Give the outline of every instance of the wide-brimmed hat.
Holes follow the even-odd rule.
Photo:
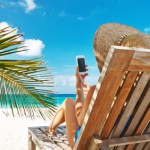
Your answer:
[[[98,65],[100,71],[101,71],[105,61],[105,59],[111,46],[112,45],[121,46],[125,46],[143,48],[150,48],[150,35],[145,34],[131,27],[125,25],[114,23],[107,23],[109,24],[105,24],[99,27],[95,34],[94,41],[94,52]]]

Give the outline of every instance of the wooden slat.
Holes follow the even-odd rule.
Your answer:
[[[149,106],[150,102],[150,87],[148,83],[148,87],[147,85],[144,91],[144,94],[146,91],[146,94],[141,96],[142,100],[143,98],[142,102],[138,105],[140,106],[134,115],[134,117],[131,122],[127,130],[124,135],[125,136],[134,135],[138,135],[134,133],[136,132],[134,132],[137,127],[138,130],[138,126],[137,126],[142,118],[146,117],[144,116],[145,110],[150,108]],[[132,146],[128,145],[130,146],[126,149],[130,149],[128,148],[132,149],[134,146],[135,145],[130,145]],[[145,129],[148,122],[146,122],[145,127],[144,125],[143,130]],[[118,150],[122,150],[124,149],[118,148]],[[147,88],[149,89],[146,89]]]
[[[49,148],[50,149],[55,149],[53,150],[59,149],[57,150],[62,150],[62,149],[51,141],[52,140],[47,139],[47,136],[41,131],[37,128],[29,128],[29,132],[32,136],[32,140],[35,144],[35,145],[41,149],[41,150],[45,149],[45,147],[48,143],[50,145]]]
[[[115,148],[118,150],[124,150],[126,146],[124,145],[123,146],[119,146]],[[132,145],[132,144],[131,143],[131,145]]]
[[[99,150],[101,148],[102,142],[100,139],[101,138],[97,135],[94,135],[91,140],[89,145],[88,150]]]
[[[131,122],[130,125],[127,130],[125,134],[124,135],[126,136],[131,135],[134,131],[138,124],[140,119],[145,117],[143,115],[147,107],[150,103],[150,86],[149,89],[148,89],[146,94],[144,98],[142,95],[143,100],[141,104],[140,102],[140,107],[139,108],[134,116],[134,117]]]
[[[58,135],[54,136],[49,133],[45,132],[45,129],[47,128],[41,128],[43,127],[39,128],[39,129],[49,137],[53,140],[54,140],[54,142],[62,148],[64,149],[68,149],[69,150],[70,149],[69,142],[68,142],[65,130],[66,129],[65,126],[61,126],[63,125],[59,126],[56,130],[57,134]]]
[[[70,147],[63,142],[57,142],[57,146],[58,145],[64,150],[71,150],[71,147]]]
[[[135,147],[135,150],[144,150],[143,147],[144,149],[145,143],[139,143],[141,144],[137,144]]]
[[[61,139],[62,137],[65,138],[67,141],[66,128],[64,126],[61,125],[56,129],[57,137],[60,135]],[[50,137],[54,136],[50,133],[46,132],[45,133],[45,129],[48,127],[39,127],[40,130],[45,134]]]
[[[150,142],[150,135],[146,134],[148,135],[134,136],[126,137],[111,139],[107,140],[103,140],[102,146],[105,145],[109,145],[109,147],[119,146],[131,144],[140,143]]]
[[[96,90],[99,90],[95,101],[90,103],[88,111],[89,117],[86,114],[83,125],[82,126],[80,136],[79,136],[74,148],[75,149],[81,150],[86,150],[88,146],[89,142],[91,138],[94,133],[99,133],[103,126],[106,120],[107,115],[109,112],[111,108],[111,105],[114,99],[114,97],[118,89],[124,74],[132,58],[134,52],[132,51],[121,51],[117,50],[113,53],[112,52],[114,51],[110,51],[106,59],[106,63],[104,64],[109,64],[108,71],[106,68],[103,69],[101,78],[99,83],[96,88]],[[90,113],[91,105],[93,107],[91,112]],[[87,123],[87,117],[89,121]],[[84,132],[82,134],[82,132],[84,128]],[[112,58],[110,62],[110,60],[111,56]],[[100,87],[100,90],[97,88]],[[112,53],[113,54],[113,58],[112,55]],[[93,122],[94,120],[94,124]],[[86,127],[85,125],[86,123]]]
[[[47,146],[49,148],[47,149],[58,150],[64,150],[61,148],[52,141],[44,134],[43,133],[40,129],[39,131],[39,128],[29,128],[29,132],[32,136],[32,139],[36,146],[37,146],[42,150],[42,149],[46,149]]]
[[[133,58],[133,59],[130,64],[129,67],[129,69],[127,70],[132,71],[148,71],[146,72],[150,71],[150,53],[148,52],[135,52]]]
[[[149,108],[146,112],[146,114],[142,121],[137,129],[134,134],[139,134],[143,132],[147,124],[148,125],[150,122],[150,116],[149,118],[150,114],[150,110]],[[150,134],[150,131],[146,132]],[[149,106],[150,106],[150,105],[149,104]],[[150,127],[150,126],[149,125],[149,127]]]
[[[132,59],[128,69],[130,71],[144,71],[149,72],[150,70],[150,49],[138,48],[132,47],[116,46],[111,46],[111,48],[123,50],[129,51],[133,51],[131,50],[135,51],[134,56],[133,54],[133,59]]]
[[[113,108],[112,109],[108,119],[107,120],[106,124],[105,125],[101,135],[100,134],[101,139],[103,139],[108,138],[113,127],[115,122],[118,117],[120,112],[121,112],[121,108],[122,109],[128,95],[133,85],[138,74],[137,72],[129,72],[129,74],[128,74],[126,79],[123,85],[122,89],[117,98]]]
[[[62,134],[65,134],[66,136],[66,129],[63,127],[59,126],[57,129],[58,132]]]
[[[146,126],[147,125],[150,118],[149,115],[150,117],[150,110],[149,108],[146,112],[145,116],[142,120],[139,126],[134,133],[134,135],[139,135],[139,134],[143,133],[144,130]],[[127,146],[126,150],[133,150],[133,149],[135,145],[131,145]]]
[[[150,120],[149,120],[149,123],[147,125],[146,129],[145,129],[144,134],[150,134]],[[150,106],[150,105],[149,105]],[[149,108],[150,108],[150,107]]]
[[[67,140],[66,131],[66,126],[62,126],[62,125],[58,127],[56,131],[58,131],[56,132],[60,134],[57,134],[57,136],[60,141],[55,142],[58,144],[56,145],[58,145],[65,150],[71,150],[71,149]]]
[[[99,150],[114,150],[107,145],[105,145]]]
[[[126,107],[122,116],[121,117],[121,118],[116,128],[116,129],[113,134],[113,137],[119,137],[121,134],[126,124],[129,119],[129,118],[131,115],[134,108],[137,103],[137,102],[139,99],[145,87],[145,86],[149,79],[149,74],[145,72],[144,72],[141,77],[135,89],[133,94],[132,94],[131,98]]]
[[[66,134],[65,128],[66,130],[65,126],[60,126],[56,129],[57,135],[56,136],[48,135],[48,136],[52,138],[50,139],[54,141],[54,143],[55,143],[62,148],[62,149],[67,150],[71,149],[67,140],[67,139],[66,135],[63,134]],[[42,131],[42,128],[41,129]]]
[[[150,150],[150,142],[149,142],[145,145],[144,150]]]
[[[122,146],[115,147],[115,150],[124,150],[125,145],[124,147],[124,145]],[[113,150],[114,150],[114,149],[113,148]]]
[[[150,106],[149,108],[150,104],[147,108],[145,113],[143,117],[142,118],[142,119],[139,124],[139,125],[136,129],[133,134],[130,135],[134,136],[142,134],[144,135],[145,134],[150,134],[150,126],[148,122],[150,121],[150,116],[149,118],[150,114],[150,113],[147,112],[150,112],[150,108],[149,110]],[[135,144],[130,144],[130,145],[119,147],[118,146],[117,150],[125,150],[123,149],[128,150],[133,150],[137,145],[135,147]],[[126,136],[128,135],[123,135]]]

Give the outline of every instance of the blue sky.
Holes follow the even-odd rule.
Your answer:
[[[134,27],[143,32],[150,33],[150,8],[149,10],[150,2],[147,0],[132,0],[87,0],[13,0],[0,0],[0,3],[3,5],[0,9],[0,20],[1,26],[9,25],[13,28],[18,27],[20,28],[20,32],[24,33],[24,39],[31,50],[27,53],[23,53],[18,55],[13,55],[13,59],[18,58],[26,59],[38,56],[43,55],[48,67],[52,68],[52,72],[54,75],[55,84],[58,88],[54,88],[55,91],[61,93],[75,93],[75,82],[74,71],[76,64],[75,59],[76,55],[85,55],[87,63],[89,67],[89,76],[86,81],[91,84],[95,84],[99,76],[99,74],[93,52],[93,40],[95,32],[100,25],[110,22],[114,22],[128,25]]]

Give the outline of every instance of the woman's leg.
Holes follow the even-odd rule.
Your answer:
[[[55,135],[56,134],[55,129],[61,124],[65,122],[65,119],[64,114],[65,116],[64,111],[62,104],[55,114],[53,119],[50,125],[46,130],[48,132],[50,132]]]
[[[91,86],[93,87],[89,87],[91,88],[89,89],[85,98],[84,104],[80,103],[81,102],[77,103],[76,104],[75,108],[76,110],[76,117],[78,121],[78,124],[81,126],[84,120],[84,118],[90,103],[92,97],[95,89],[97,87],[95,86]]]
[[[75,101],[70,98],[67,98],[63,104],[63,107],[65,111],[64,110],[65,114],[66,127],[67,137],[68,141],[72,149],[74,146],[74,139],[76,132],[78,128],[78,124],[77,119],[75,113]]]
[[[61,123],[65,122],[64,121],[66,122],[66,126],[67,138],[69,143],[72,148],[74,147],[74,140],[75,134],[77,130],[78,126],[77,120],[75,114],[75,104],[74,100],[70,99],[72,98],[67,98],[63,103],[62,105],[56,113],[49,128],[49,132],[50,130],[53,134],[55,130]]]

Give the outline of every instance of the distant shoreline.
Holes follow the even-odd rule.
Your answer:
[[[55,100],[56,100],[56,103],[55,103],[57,107],[61,105],[65,99],[69,97],[70,98],[74,99],[75,101],[76,95],[77,94],[50,94],[49,97],[50,97]],[[0,108],[12,108],[8,105],[9,106],[5,105],[1,105]],[[38,109],[38,107],[42,108],[46,108],[42,106],[39,106],[39,105],[35,103],[35,104],[37,107]],[[23,107],[22,103],[20,103],[21,104],[17,106],[20,108]],[[29,108],[31,107],[27,107],[25,108]],[[13,108],[15,108],[14,105]],[[19,104],[19,102],[17,103]]]
[[[56,97],[75,97],[77,95],[75,94],[52,94],[49,96]]]

